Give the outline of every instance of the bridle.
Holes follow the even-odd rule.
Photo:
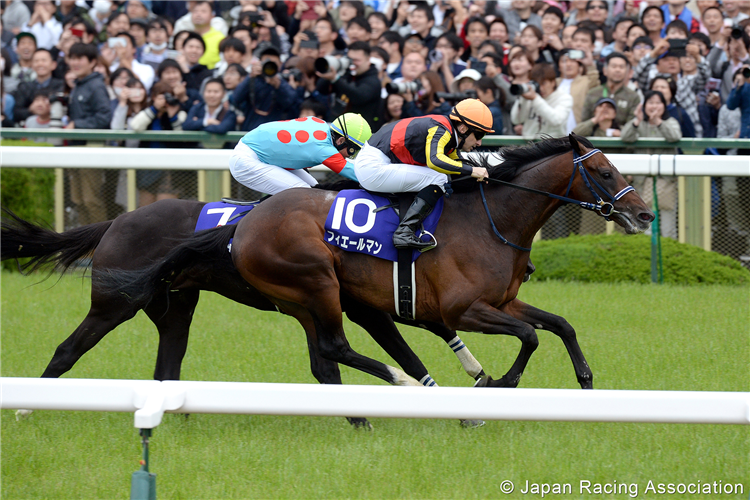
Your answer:
[[[506,185],[513,188],[544,195],[548,197],[554,198],[569,204],[575,204],[586,210],[594,211],[609,222],[612,215],[620,212],[614,209],[614,203],[630,192],[635,190],[632,186],[628,185],[613,196],[594,179],[588,175],[583,165],[584,161],[597,153],[603,153],[598,149],[594,149],[583,155],[579,155],[577,151],[573,150],[574,162],[574,167],[564,196],[530,188],[497,179],[487,178],[486,181]],[[568,198],[576,172],[580,173],[584,183],[595,199],[595,203]],[[499,233],[491,216],[484,191],[484,182],[480,182],[480,192],[482,201],[494,232],[504,244],[516,249],[530,252],[532,248],[527,248],[511,243]],[[605,202],[593,187],[592,183],[612,201]]]

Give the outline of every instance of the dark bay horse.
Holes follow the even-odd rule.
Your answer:
[[[500,150],[504,162],[490,169],[491,184],[486,188],[472,180],[454,184],[456,191],[447,201],[435,233],[440,245],[416,260],[417,301],[416,320],[443,323],[450,329],[516,336],[522,342],[521,350],[510,370],[500,379],[482,378],[482,385],[516,387],[530,357],[538,344],[535,328],[549,330],[563,339],[582,388],[592,388],[592,374],[577,342],[574,329],[562,318],[521,302],[516,297],[524,276],[532,239],[544,223],[562,203],[577,200],[585,208],[593,209],[621,225],[629,234],[646,230],[655,216],[606,157],[583,138],[572,135],[568,138],[546,140],[532,145]],[[282,310],[298,319],[324,358],[361,370],[396,385],[417,384],[401,371],[355,352],[348,344],[342,326],[342,292],[375,309],[395,313],[391,262],[335,248],[324,241],[324,222],[335,197],[334,193],[290,188],[257,207],[236,226],[205,230],[171,251],[163,261],[139,272],[119,273],[116,269],[102,276],[101,288],[109,293],[124,294],[136,302],[161,287],[168,287],[173,276],[203,260],[206,253],[226,246],[233,236],[232,259],[243,278]],[[510,179],[515,186],[505,185]]]
[[[227,249],[217,251],[212,259],[206,259],[179,277],[169,295],[155,295],[135,305],[121,295],[102,294],[96,279],[104,269],[137,270],[162,258],[182,241],[193,235],[197,219],[205,203],[187,200],[163,200],[120,216],[114,220],[84,226],[60,233],[23,220],[5,209],[1,229],[2,259],[32,258],[24,267],[29,271],[49,266],[63,273],[79,259],[93,252],[91,304],[88,314],[70,336],[60,344],[41,377],[59,377],[71,369],[76,362],[108,333],[142,309],[158,329],[159,341],[154,378],[158,380],[179,380],[182,361],[186,352],[190,326],[201,290],[212,291],[237,302],[263,311],[275,311],[277,306],[246,283],[234,267]],[[364,328],[386,351],[396,356],[409,350],[388,314],[373,310],[344,296],[344,307],[350,319]],[[320,383],[341,383],[338,365],[320,356],[315,342],[310,341],[309,346],[312,373]],[[456,334],[441,324],[396,320],[402,323],[427,328],[450,345],[455,343]],[[415,377],[423,378],[428,371],[412,353],[397,360]],[[484,374],[480,365],[466,349],[461,349],[459,358],[467,371],[474,379]]]

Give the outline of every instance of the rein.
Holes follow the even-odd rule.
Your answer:
[[[597,153],[601,153],[600,149],[594,149],[583,155],[579,155],[574,149],[574,166],[567,189],[564,196],[559,195],[515,184],[497,179],[487,178],[487,181],[508,186],[517,189],[542,195],[562,201],[569,204],[575,204],[587,210],[596,212],[610,222],[610,216],[619,212],[614,209],[614,203],[630,192],[636,190],[631,186],[627,186],[613,196],[594,179],[588,176],[582,162]],[[594,197],[596,203],[585,202],[568,197],[576,172],[580,172],[583,181]],[[480,186],[480,194],[493,231],[503,243],[518,250],[531,252],[531,248],[525,248],[510,242],[500,234],[494,223],[487,203],[482,182]],[[610,198],[611,202],[605,202],[599,195],[592,186],[591,182]]]

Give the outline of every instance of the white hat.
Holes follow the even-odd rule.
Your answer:
[[[459,92],[459,87],[458,87],[460,80],[465,78],[469,78],[477,82],[482,76],[480,72],[474,69],[464,69],[456,76],[451,84],[450,89],[453,93]]]

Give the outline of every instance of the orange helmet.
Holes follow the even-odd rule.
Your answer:
[[[488,107],[478,99],[464,99],[456,104],[452,109],[449,115],[450,118],[465,124],[471,129],[482,131],[486,133],[492,133],[493,117]]]

